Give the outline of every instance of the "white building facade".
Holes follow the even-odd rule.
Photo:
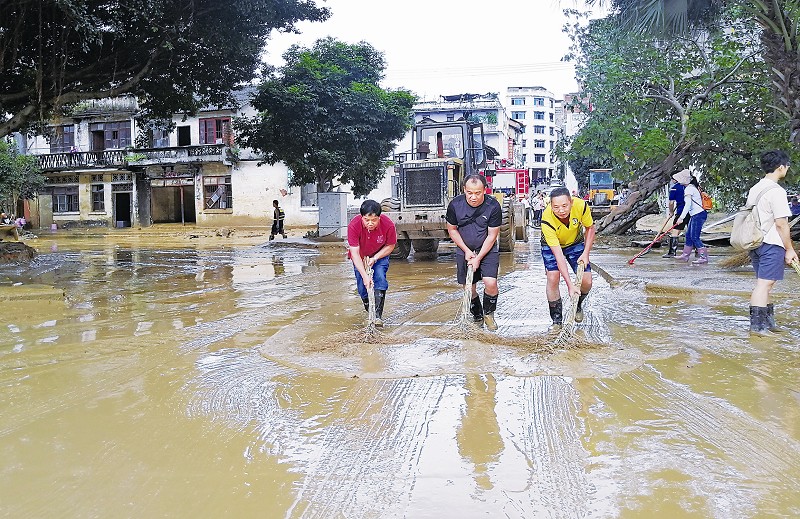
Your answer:
[[[506,94],[506,102],[511,118],[524,124],[524,132],[521,139],[520,146],[523,167],[530,169],[532,183],[538,184],[549,181],[557,172],[557,163],[554,153],[555,146],[560,137],[560,127],[556,118],[556,100],[552,92],[540,86],[528,87],[507,87]]]

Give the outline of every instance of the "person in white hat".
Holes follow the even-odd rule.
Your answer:
[[[675,259],[688,262],[693,249],[697,249],[699,258],[691,263],[695,265],[700,265],[708,263],[708,249],[700,239],[700,234],[707,217],[707,213],[702,204],[702,198],[697,180],[687,168],[673,175],[673,179],[684,186],[684,208],[677,220],[678,225],[689,215],[690,217],[685,236],[685,244],[682,254]]]

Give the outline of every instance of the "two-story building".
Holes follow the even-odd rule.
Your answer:
[[[47,179],[46,189],[29,203],[29,216],[34,227],[103,225],[115,227],[146,226],[157,223],[191,223],[203,226],[265,226],[272,218],[272,200],[279,200],[286,213],[286,226],[312,226],[318,222],[315,186],[289,187],[290,171],[281,162],[273,166],[258,163],[258,157],[249,151],[238,147],[232,125],[234,117],[253,114],[248,100],[251,90],[237,92],[236,104],[225,107],[206,107],[194,116],[175,115],[170,131],[147,126],[138,116],[139,110],[135,97],[125,97],[84,102],[72,107],[70,112],[51,124],[46,135],[30,136],[16,135],[19,146],[25,153],[36,154]]]

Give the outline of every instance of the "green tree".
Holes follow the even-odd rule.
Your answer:
[[[9,214],[16,213],[18,199],[32,199],[44,187],[45,179],[38,166],[38,161],[35,156],[18,154],[14,147],[4,140],[0,138],[0,209]]]
[[[571,28],[575,44],[576,76],[584,87],[585,99],[591,99],[592,110],[587,106],[580,107],[591,115],[571,144],[568,159],[609,157],[615,178],[633,181],[627,203],[599,222],[600,229],[608,233],[624,232],[642,215],[659,210],[651,195],[663,187],[677,169],[693,166],[703,171],[705,180],[723,198],[737,196],[756,172],[753,157],[767,145],[779,145],[787,120],[769,107],[770,94],[767,86],[768,70],[756,53],[757,43],[752,24],[735,18],[735,12],[730,12],[723,30],[712,31],[692,40],[678,38],[665,41],[652,37],[619,31],[616,18],[593,21],[587,27],[577,23]]]
[[[772,90],[771,106],[789,120],[787,127],[787,139],[796,146],[800,143],[800,46],[798,35],[800,28],[800,4],[794,0],[593,0],[597,3],[610,5],[619,15],[624,28],[635,33],[648,33],[663,37],[686,36],[724,23],[724,16],[733,8],[762,27],[758,33],[761,42],[760,53],[772,75],[766,83]]]
[[[317,41],[311,49],[294,46],[284,54],[286,65],[281,68],[268,69],[252,104],[260,113],[257,117],[237,120],[243,144],[263,154],[263,160],[268,163],[284,162],[292,172],[291,185],[317,184],[318,192],[331,191],[335,186],[333,182],[350,183],[355,196],[362,196],[373,190],[384,175],[395,142],[404,136],[411,125],[411,109],[416,98],[406,90],[384,90],[378,86],[384,71],[384,56],[367,43],[345,44],[330,37]]]
[[[200,0],[3,0],[0,4],[0,137],[46,123],[66,106],[85,100],[132,94],[138,97],[144,116],[170,119],[175,112],[193,112],[204,105],[225,103],[234,87],[252,79],[261,65],[261,53],[272,30],[291,31],[298,20],[326,20],[329,10],[316,7],[312,0],[258,0],[236,1]]]

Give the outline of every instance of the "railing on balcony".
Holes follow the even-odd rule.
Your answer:
[[[121,166],[125,164],[126,150],[110,150],[108,151],[78,152],[59,153],[39,155],[38,158],[40,168],[45,171],[52,170],[65,170],[85,168],[106,168],[114,166]]]
[[[130,150],[129,162],[134,163],[149,163],[153,161],[162,162],[181,162],[196,161],[200,157],[217,156],[221,156],[225,145],[223,144],[211,144],[207,145],[141,149],[134,149]]]
[[[117,167],[129,164],[145,165],[149,164],[198,162],[208,160],[208,157],[214,157],[214,160],[223,160],[223,152],[226,145],[220,144],[163,148],[114,150],[83,152],[70,152],[38,155],[40,169],[47,171]]]

